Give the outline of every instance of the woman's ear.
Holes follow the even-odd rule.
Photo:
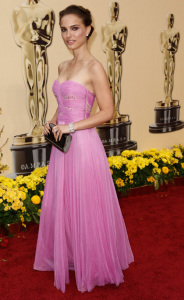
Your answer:
[[[86,36],[88,37],[91,31],[91,25],[90,25],[86,27]]]

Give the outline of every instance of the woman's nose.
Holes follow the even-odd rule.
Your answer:
[[[67,32],[67,37],[68,39],[71,35],[71,31],[69,29]]]

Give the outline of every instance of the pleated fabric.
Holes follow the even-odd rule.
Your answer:
[[[54,271],[55,286],[63,292],[65,292],[65,286],[69,281],[69,270],[75,270],[76,283],[78,290],[82,292],[87,291],[91,291],[96,285],[101,286],[109,283],[119,285],[123,280],[123,275],[122,270],[126,269],[134,260],[122,214],[119,205],[115,189],[104,148],[98,135],[95,129],[91,129],[79,130],[72,134],[72,142],[68,152],[64,154],[54,147],[52,147],[43,200],[42,204],[38,238],[34,266],[34,270],[47,271]],[[58,124],[66,124],[80,120],[89,117],[94,100],[94,95],[78,82],[70,81],[66,81],[61,84],[56,80],[53,86],[53,90],[57,98],[58,104]]]

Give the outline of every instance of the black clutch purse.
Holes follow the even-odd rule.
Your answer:
[[[69,148],[71,143],[72,137],[70,134],[63,134],[60,141],[56,141],[54,136],[52,132],[52,128],[56,126],[55,124],[51,123],[49,123],[49,125],[51,129],[49,134],[48,135],[44,135],[45,139],[50,142],[50,143],[61,151],[65,153],[67,152]]]

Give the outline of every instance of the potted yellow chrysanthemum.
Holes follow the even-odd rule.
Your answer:
[[[0,226],[5,226],[8,230],[8,228],[10,224],[19,223],[21,218],[22,212],[24,211],[24,207],[23,202],[26,198],[26,193],[19,190],[19,188],[12,179],[2,176],[0,176]]]
[[[155,147],[147,151],[140,152],[132,150],[126,150],[122,152],[120,156],[112,156],[108,158],[110,169],[112,176],[117,192],[125,194],[132,188],[138,187],[146,185],[154,185],[155,189],[158,190],[160,184],[166,183],[166,184],[170,181],[174,182],[174,178],[184,176],[184,147],[181,145],[177,146],[175,145],[173,149],[165,149],[157,150]]]
[[[41,208],[41,203],[44,192],[43,193],[45,181],[48,166],[43,168],[39,168],[33,171],[30,175],[26,176],[17,176],[15,180],[8,178],[9,177],[0,176],[0,226],[5,226],[8,230],[11,226],[11,224],[22,224],[25,228],[27,222],[33,221],[39,223],[40,214]]]

